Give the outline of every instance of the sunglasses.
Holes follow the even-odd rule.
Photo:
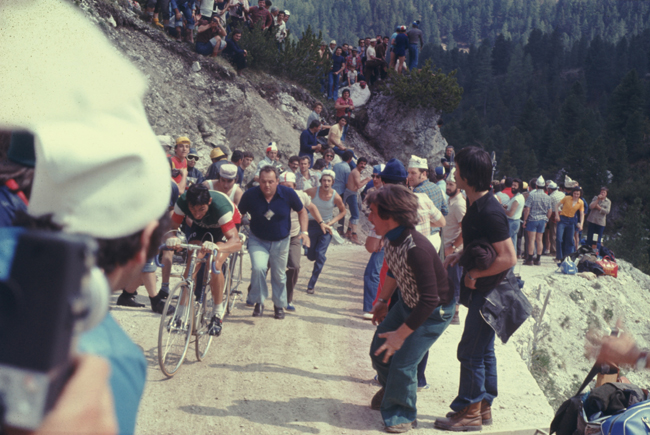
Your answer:
[[[327,154],[323,157],[327,158],[330,157],[330,158],[334,158],[334,155],[332,154]]]
[[[197,156],[187,156],[188,161],[189,160],[193,160],[198,161],[199,157]]]

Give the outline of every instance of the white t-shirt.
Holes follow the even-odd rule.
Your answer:
[[[290,237],[295,237],[299,235],[301,229],[298,214],[299,213],[293,210],[291,212],[291,224]],[[309,195],[302,191],[294,191],[298,196],[302,202],[304,207],[308,207],[311,203],[311,199]]]
[[[459,192],[454,196],[449,198],[448,205],[448,214],[446,217],[446,224],[443,231],[444,243],[445,248],[450,246],[458,237],[462,233],[462,228],[461,224],[466,212],[466,198]]]
[[[518,193],[506,203],[506,210],[510,211],[515,203],[519,204],[513,216],[507,218],[513,220],[520,220],[522,215],[525,203],[525,197],[520,193]]]
[[[366,56],[368,59],[375,58],[376,56],[376,51],[374,47],[370,46],[366,48]]]

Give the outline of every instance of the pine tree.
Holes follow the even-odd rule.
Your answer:
[[[628,261],[641,270],[646,273],[650,273],[650,260],[649,256],[650,248],[650,233],[648,230],[648,220],[646,216],[643,212],[643,204],[640,198],[636,198],[633,204],[629,206],[625,214],[623,225],[619,234],[615,239],[612,244],[613,249],[617,256]]]
[[[506,39],[502,33],[496,39],[494,47],[492,51],[492,70],[494,75],[501,75],[506,74],[510,60],[511,50],[511,41]]]

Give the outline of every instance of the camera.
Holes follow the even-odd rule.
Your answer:
[[[76,336],[100,323],[108,311],[109,287],[103,272],[95,266],[96,242],[91,237],[54,232],[8,227],[0,230],[0,425],[29,430],[37,429],[47,413],[53,406],[73,370],[73,356]]]

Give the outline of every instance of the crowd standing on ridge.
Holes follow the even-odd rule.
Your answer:
[[[492,180],[493,163],[487,151],[471,146],[458,150],[447,146],[441,165],[431,168],[427,159],[412,155],[406,166],[398,159],[371,163],[372,176],[366,177],[367,160],[347,145],[347,110],[352,108],[344,92],[335,104],[342,112],[334,125],[322,125],[320,104],[315,106],[286,169],[280,161],[278,145],[271,141],[253,176],[245,176],[255,157],[250,151],[235,150],[229,157],[220,147],[210,151],[211,164],[205,174],[195,168],[200,156],[187,136],[178,137],[173,147],[162,152],[140,102],[147,83],[110,45],[101,32],[92,30],[72,6],[63,4],[56,13],[74,35],[84,31],[91,49],[69,45],[66,34],[49,33],[66,57],[76,62],[64,70],[53,66],[62,52],[43,51],[35,55],[19,45],[4,48],[15,63],[2,93],[17,109],[0,117],[0,126],[10,134],[7,160],[0,162],[0,224],[89,236],[97,241],[97,265],[110,292],[122,291],[117,304],[140,308],[134,298],[137,287],[145,285],[154,312],[162,313],[168,293],[173,252],[163,253],[162,287],[156,293],[152,263],[163,240],[168,248],[178,248],[183,239],[202,246],[202,255],[219,248],[214,260],[217,269],[231,253],[242,252],[240,229],[248,226],[252,316],[263,317],[269,270],[275,319],[285,319],[285,310],[296,311],[292,303],[299,271],[301,244],[314,265],[305,293],[316,293],[331,239],[341,235],[359,245],[359,211],[366,213],[371,226],[364,248],[371,254],[364,275],[363,317],[378,325],[370,345],[370,359],[381,387],[370,401],[371,408],[379,411],[388,433],[402,433],[417,426],[417,394],[430,388],[424,375],[430,348],[450,324],[460,325],[458,303],[468,307],[457,355],[461,367],[458,394],[450,403],[451,412],[434,422],[437,429],[457,431],[479,430],[493,422],[492,405],[498,394],[494,341],[497,335],[504,343],[531,312],[513,275],[518,246],[526,265],[539,264],[541,254],[554,250],[558,261],[571,254],[578,244],[600,245],[611,203],[606,186],[588,204],[577,182],[566,177],[561,185],[540,176],[526,183],[518,179]],[[147,363],[143,354],[108,312],[98,325],[77,337],[70,380],[37,433],[133,433],[146,378]],[[177,33],[191,41],[197,3],[190,0],[149,1],[146,8],[153,20],[157,10]],[[598,360],[648,367],[647,352],[640,351],[628,335],[604,338]],[[280,11],[267,11],[264,0],[249,8],[246,0],[224,1],[221,9],[243,24],[250,20],[271,28]],[[112,96],[115,100],[107,107],[105,92],[86,86],[83,75],[97,64],[112,66],[95,70],[102,82],[118,83],[129,78],[133,86]],[[223,331],[223,274],[214,273],[209,284],[214,300],[209,333],[218,337]],[[20,8],[0,7],[2,20],[21,23],[27,15],[50,27],[50,11],[31,3]],[[54,94],[66,104],[66,119],[46,117]],[[403,70],[404,29],[399,29],[399,46],[392,47],[390,58]],[[27,41],[28,28],[7,25],[9,40]],[[26,71],[42,66],[49,80],[38,84]],[[201,15],[212,10],[216,3],[200,2]],[[18,98],[36,88],[44,98]],[[587,239],[581,236],[587,211]],[[346,208],[351,213],[345,231]],[[326,140],[320,129],[329,129]]]

